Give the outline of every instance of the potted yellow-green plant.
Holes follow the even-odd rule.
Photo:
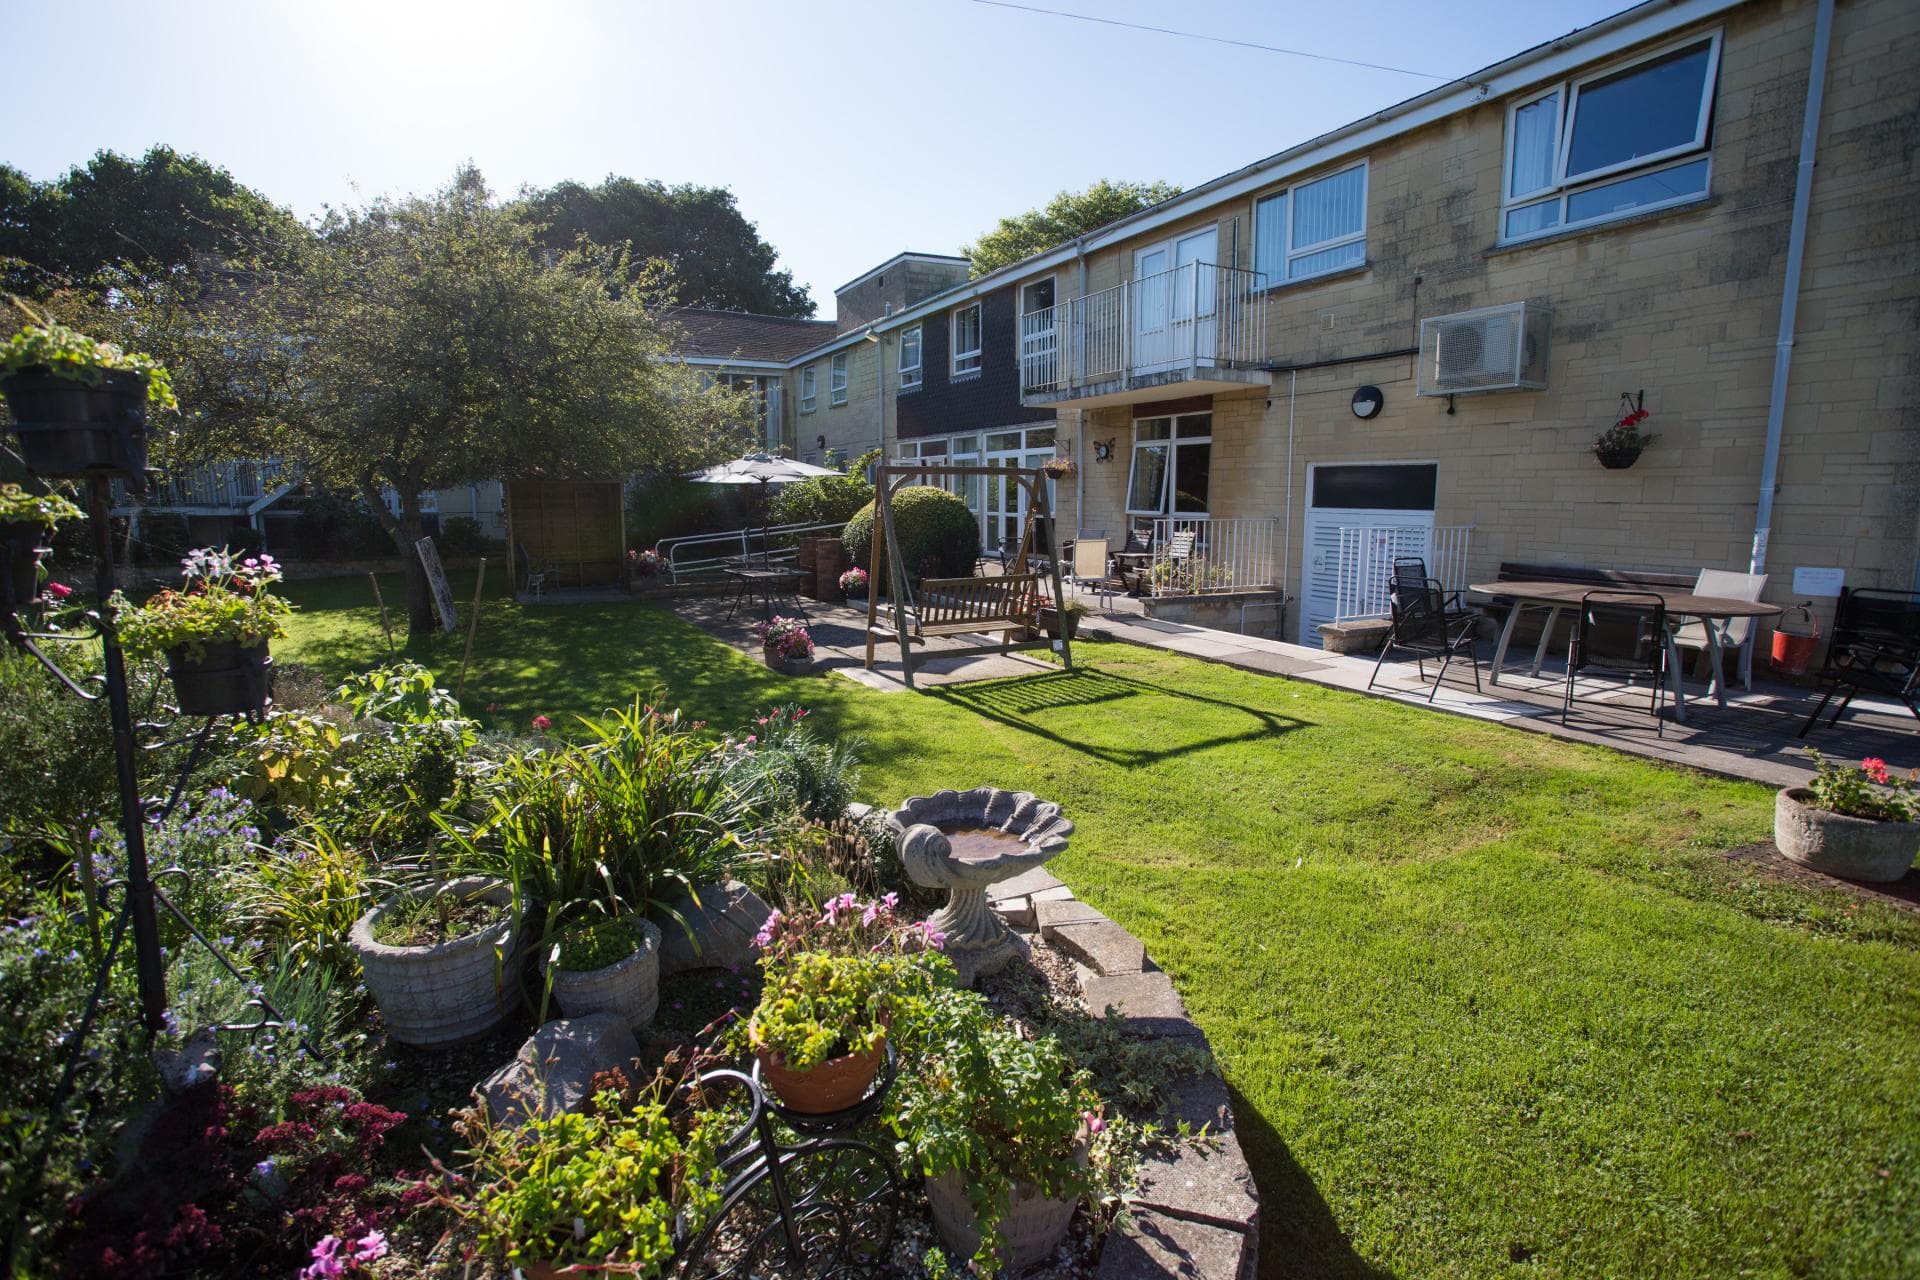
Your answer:
[[[38,475],[73,476],[96,472],[141,476],[147,461],[147,411],[178,408],[166,367],[147,355],[126,353],[115,344],[97,341],[62,324],[23,327],[0,346],[0,387],[12,416],[22,459]]]
[[[1817,774],[1806,787],[1781,789],[1776,798],[1775,844],[1787,858],[1824,873],[1851,880],[1886,882],[1903,879],[1920,851],[1920,798],[1914,789],[1920,770],[1898,778],[1881,758],[1868,757],[1857,767],[1838,766],[1810,747]]]
[[[658,984],[662,934],[659,927],[638,914],[617,918],[603,916],[561,929],[544,962],[553,997],[567,1017],[577,1017],[602,1012],[618,1014],[636,1033],[650,1024],[658,1007]]]
[[[0,484],[0,542],[5,542],[5,575],[11,591],[10,603],[16,607],[28,605],[40,595],[40,560],[46,549],[44,544],[59,523],[80,516],[82,511],[65,497],[53,493],[39,494],[29,493],[18,484]]]
[[[282,574],[271,556],[242,557],[224,548],[195,550],[182,561],[184,582],[179,590],[162,590],[136,608],[117,592],[113,604],[122,645],[134,657],[165,655],[181,713],[194,716],[253,713],[263,709],[268,698],[269,641],[283,637],[291,606],[269,590]]]

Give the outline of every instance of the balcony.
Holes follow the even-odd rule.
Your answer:
[[[188,515],[253,515],[283,495],[299,479],[291,466],[278,456],[255,460],[232,461],[190,466],[165,475],[138,505],[147,510],[166,510]],[[114,498],[115,514],[125,514],[133,508],[121,486],[116,486]]]
[[[1020,343],[1023,404],[1037,406],[1092,407],[1132,403],[1172,395],[1199,394],[1270,385],[1271,376],[1256,367],[1266,361],[1265,274],[1196,262],[1022,315]]]

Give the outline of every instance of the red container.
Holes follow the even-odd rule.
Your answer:
[[[1785,675],[1799,676],[1808,673],[1817,645],[1818,629],[1810,608],[1805,604],[1790,607],[1798,612],[1808,630],[1804,633],[1789,631],[1782,627],[1773,632],[1771,646],[1771,661],[1776,670]]]

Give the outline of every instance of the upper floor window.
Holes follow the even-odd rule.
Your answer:
[[[838,353],[831,358],[830,371],[830,403],[835,406],[846,405],[848,398],[848,357],[846,353]]]
[[[982,329],[981,304],[975,303],[952,312],[951,320],[952,373],[957,375],[980,371],[981,365]]]
[[[1365,162],[1257,201],[1255,208],[1255,269],[1266,274],[1269,285],[1320,275],[1365,262],[1366,253],[1365,237],[1367,166]]]
[[[901,331],[898,372],[900,389],[904,391],[919,388],[922,378],[922,330],[920,325],[915,325]]]
[[[1624,67],[1616,67],[1545,90],[1515,103],[1509,113],[1501,238],[1510,242],[1567,227],[1605,221],[1702,197],[1708,191],[1710,127],[1720,39],[1718,33],[1658,52]]]
[[[801,413],[811,413],[815,411],[817,399],[817,367],[810,365],[803,369],[801,376],[800,409]]]

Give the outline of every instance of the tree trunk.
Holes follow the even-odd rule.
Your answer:
[[[437,624],[431,590],[416,544],[424,534],[418,494],[402,487],[399,516],[395,517],[384,502],[383,488],[368,475],[361,477],[362,496],[395,543],[405,576],[409,641],[435,634]]]

